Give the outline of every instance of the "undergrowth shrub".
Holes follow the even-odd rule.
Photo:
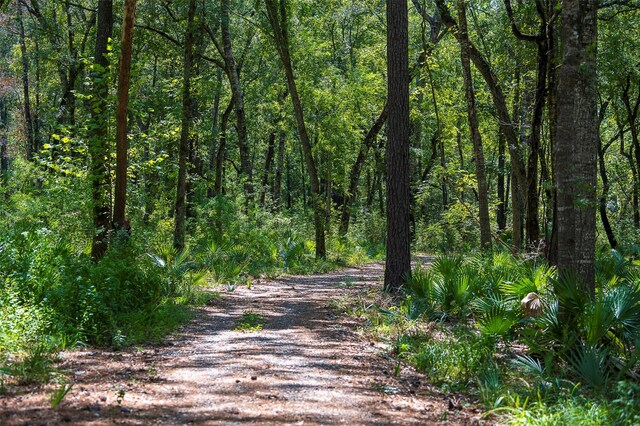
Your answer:
[[[425,373],[434,384],[443,386],[450,390],[457,390],[464,389],[470,384],[475,383],[480,375],[487,370],[489,366],[493,364],[491,347],[487,342],[471,333],[467,333],[463,330],[457,330],[453,335],[440,339],[435,339],[426,337],[418,338],[407,336],[401,336],[396,340],[395,350],[398,355],[407,359],[419,370]]]
[[[102,261],[94,264],[87,255],[73,246],[65,235],[57,235],[46,228],[21,230],[15,229],[0,236],[0,277],[3,287],[0,296],[0,360],[14,359],[11,373],[30,378],[34,373],[33,361],[42,358],[44,340],[51,343],[45,346],[50,353],[81,342],[116,346],[143,340],[156,339],[177,325],[178,319],[185,319],[187,311],[183,304],[193,299],[194,288],[201,284],[202,278],[197,272],[185,267],[186,261],[170,259],[170,267],[160,267],[158,259],[147,256],[135,240],[116,239]]]
[[[471,256],[449,254],[439,255],[428,269],[415,269],[404,287],[405,297],[398,306],[385,309],[398,324],[395,351],[441,385],[470,385],[468,390],[478,395],[488,409],[497,413],[507,413],[509,421],[519,424],[635,424],[640,414],[640,406],[636,399],[640,338],[640,271],[633,260],[616,251],[601,251],[597,260],[597,292],[592,300],[582,289],[573,275],[558,280],[555,270],[535,258],[520,260],[504,252]],[[540,316],[525,317],[519,301],[530,292],[536,292],[544,304]],[[406,322],[428,321],[438,325],[437,332],[417,336],[406,331],[414,328]],[[600,423],[598,417],[609,420]],[[459,329],[468,330],[461,335]]]

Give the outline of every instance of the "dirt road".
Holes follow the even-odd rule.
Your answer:
[[[372,264],[323,275],[285,277],[278,280],[255,282],[250,290],[241,286],[232,292],[224,292],[219,300],[199,311],[194,320],[161,345],[139,347],[115,352],[90,349],[65,353],[60,367],[73,377],[74,387],[56,409],[50,408],[51,387],[30,389],[0,397],[0,425],[105,424],[147,425],[152,424],[348,424],[352,425],[367,424],[473,424],[479,411],[473,408],[451,409],[450,398],[429,387],[428,380],[405,368],[394,378],[395,364],[386,354],[380,343],[371,341],[357,332],[358,322],[336,313],[331,301],[360,292],[371,286],[381,286],[382,265]],[[262,330],[242,331],[237,328],[243,323],[244,319],[262,319]]]

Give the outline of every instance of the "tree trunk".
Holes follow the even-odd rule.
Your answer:
[[[33,123],[31,111],[31,106],[29,90],[29,60],[26,46],[24,25],[23,18],[23,5],[19,1],[17,4],[17,12],[19,28],[19,40],[22,59],[22,74],[23,96],[23,109],[26,132],[26,156],[28,161],[32,161],[35,146],[34,139]]]
[[[410,126],[409,113],[409,81],[410,77],[408,59],[408,9],[406,0],[387,0],[387,67],[388,107],[387,132],[388,140],[386,152],[387,202],[387,251],[385,267],[384,291],[397,292],[405,280],[411,276],[410,251],[410,220],[409,131]]]
[[[41,121],[40,117],[41,105],[41,84],[40,86],[41,79],[40,50],[38,41],[34,39],[35,55],[34,53],[35,77],[34,88],[35,94],[35,98],[33,116],[33,134],[34,152],[38,152],[40,148],[41,136]]]
[[[478,196],[479,210],[480,235],[481,247],[486,250],[491,249],[491,231],[488,204],[488,194],[485,170],[483,148],[477,115],[473,83],[470,64],[469,43],[467,28],[466,10],[467,5],[465,0],[458,0],[458,18],[460,34],[461,59],[467,104],[467,108],[470,132],[473,144]]]
[[[232,93],[235,100],[236,127],[240,156],[240,169],[242,173],[241,179],[243,182],[248,202],[253,198],[253,180],[249,146],[247,136],[247,128],[244,101],[244,94],[240,82],[239,72],[233,51],[230,29],[230,4],[229,0],[221,0],[221,32],[223,43],[223,54],[225,65],[225,70],[229,80]]]
[[[7,136],[8,118],[7,107],[4,100],[0,96],[0,185],[4,186],[6,182],[6,174],[8,170],[9,166],[9,161],[7,149]],[[2,188],[2,191],[6,194],[5,188]]]
[[[505,138],[501,131],[499,132],[498,141],[498,165],[497,188],[498,204],[496,208],[496,223],[499,231],[503,231],[506,227],[506,206],[507,200],[505,188],[505,169],[506,165],[505,156]]]
[[[634,155],[635,165],[631,156],[628,157],[633,170],[635,171],[634,176],[634,189],[633,196],[634,218],[634,227],[640,227],[640,210],[638,207],[638,195],[640,191],[640,137],[638,127],[636,123],[640,107],[640,87],[636,99],[632,102],[630,94],[631,82],[631,74],[628,73],[622,95],[622,99],[627,115],[627,124],[629,125],[632,141],[632,150]]]
[[[304,114],[295,79],[289,49],[286,8],[283,0],[279,0],[279,8],[273,0],[265,0],[268,18],[274,33],[276,46],[285,71],[288,89],[292,102],[303,152],[311,183],[313,198],[316,251],[316,258],[322,258],[326,257],[323,198],[312,149],[305,122]]]
[[[121,53],[117,97],[116,124],[116,164],[114,210],[113,215],[113,228],[117,230],[130,230],[130,226],[126,218],[127,175],[128,159],[127,113],[128,107],[132,55],[134,24],[135,18],[136,0],[125,0],[121,44]]]
[[[576,273],[582,289],[593,297],[595,293],[595,261],[596,163],[598,142],[597,137],[596,83],[597,0],[565,0],[562,5],[562,17],[561,36],[563,52],[563,61],[558,73],[557,112],[557,140],[554,149],[554,166],[557,176],[558,268],[559,278],[562,279]]]
[[[510,156],[512,171],[512,213],[514,218],[513,225],[514,238],[513,245],[514,252],[519,250],[519,240],[521,236],[521,219],[517,219],[523,212],[525,203],[526,173],[524,162],[521,157],[521,147],[507,107],[506,99],[494,73],[489,64],[476,47],[470,41],[469,46],[470,58],[488,86],[498,117],[500,127],[506,137]],[[443,22],[449,29],[453,30],[454,35],[460,42],[460,37],[456,21],[450,14],[443,0],[436,0],[436,4]]]
[[[609,220],[607,210],[607,203],[610,186],[606,170],[605,155],[607,147],[603,146],[600,134],[600,126],[604,118],[606,110],[608,106],[608,100],[600,108],[598,123],[598,151],[599,171],[602,183],[602,191],[599,202],[599,211],[602,223],[609,243],[612,249],[616,249],[618,244]]]
[[[547,76],[548,82],[548,110],[547,115],[550,121],[549,128],[549,147],[553,165],[553,158],[557,137],[557,128],[556,124],[557,116],[557,73],[558,65],[561,60],[560,55],[558,39],[559,39],[558,29],[555,23],[558,20],[550,20],[547,29],[549,48]],[[551,179],[552,187],[551,194],[552,206],[551,210],[552,226],[550,240],[547,246],[547,259],[551,265],[557,265],[558,251],[557,224],[557,177],[555,167],[551,167]],[[560,0],[547,0],[547,16],[552,16],[559,8],[558,4]]]
[[[269,178],[271,171],[275,150],[275,141],[277,132],[277,128],[275,128],[269,133],[268,146],[267,151],[265,155],[265,163],[260,192],[260,205],[264,207],[266,197],[267,187],[269,182]]]
[[[538,181],[538,160],[541,149],[540,145],[543,116],[547,85],[548,58],[551,54],[549,46],[554,43],[549,42],[549,26],[547,20],[555,11],[546,9],[541,1],[536,1],[536,9],[540,20],[539,33],[535,35],[525,35],[519,29],[513,14],[510,0],[504,0],[506,10],[512,26],[512,31],[517,38],[521,40],[536,43],[537,47],[537,77],[534,101],[534,110],[531,122],[531,130],[529,138],[529,156],[527,168],[526,232],[527,238],[527,246],[536,249],[539,242],[539,204]]]
[[[187,203],[187,181],[190,140],[190,129],[192,117],[191,80],[193,57],[193,48],[195,36],[195,24],[196,0],[190,0],[189,5],[184,47],[182,102],[182,125],[179,149],[179,157],[178,161],[179,165],[175,211],[174,240],[173,244],[175,249],[179,250],[183,250],[185,245]]]
[[[342,236],[347,235],[351,214],[351,209],[353,202],[357,196],[357,192],[361,171],[368,153],[388,117],[388,107],[386,103],[383,110],[378,118],[369,130],[365,135],[363,140],[357,157],[350,171],[349,178],[349,187],[348,191],[345,195],[342,208],[339,232]]]
[[[223,186],[226,150],[226,142],[228,122],[231,114],[234,108],[234,98],[232,98],[227,107],[223,113],[220,126],[219,144],[216,156],[216,172],[213,193],[213,197],[223,194]]]
[[[111,228],[111,179],[109,167],[108,120],[108,101],[110,65],[107,57],[109,40],[112,36],[113,22],[113,0],[106,0],[98,2],[97,31],[94,53],[95,63],[91,76],[93,81],[93,95],[91,99],[91,110],[92,126],[90,126],[88,143],[91,160],[90,169],[90,177],[92,189],[94,236],[92,242],[91,256],[94,261],[100,260],[104,255],[108,247],[108,235]]]
[[[216,74],[217,86],[214,101],[214,105],[212,114],[213,118],[213,136],[209,151],[209,171],[208,169],[209,182],[207,186],[207,198],[214,198],[214,188],[213,184],[216,178],[217,151],[218,153],[217,147],[220,140],[220,126],[219,119],[220,101],[222,89],[222,76],[219,67]]]
[[[282,188],[282,176],[284,164],[285,150],[286,134],[283,130],[279,130],[279,143],[278,148],[276,168],[274,180],[273,193],[274,206],[276,211],[279,211],[282,204],[282,194],[281,196]]]
[[[530,149],[527,172],[527,185],[528,183],[526,210],[526,225],[527,245],[534,248],[538,246],[540,237],[539,212],[538,169],[539,154],[541,147],[541,133],[545,101],[547,77],[546,78],[548,46],[546,34],[543,29],[542,38],[538,45],[538,54],[537,77],[532,125],[530,137]]]

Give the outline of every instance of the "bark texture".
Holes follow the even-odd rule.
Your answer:
[[[244,102],[244,95],[240,80],[239,68],[234,54],[231,34],[230,29],[230,0],[221,0],[221,31],[223,47],[222,51],[225,64],[225,71],[228,77],[233,96],[235,100],[236,127],[240,156],[240,162],[241,178],[244,182],[244,187],[248,200],[251,200],[253,195],[253,183],[252,168],[250,158],[250,153],[247,135],[247,126]]]
[[[91,101],[91,115],[93,126],[88,138],[89,151],[91,159],[90,170],[90,177],[92,189],[94,234],[92,244],[91,255],[94,261],[101,259],[104,255],[108,247],[108,234],[111,228],[111,180],[109,168],[109,156],[107,104],[109,85],[109,73],[110,65],[107,57],[109,40],[112,36],[113,20],[113,0],[103,0],[98,3],[97,30],[94,54],[95,65],[91,75],[93,82],[93,95]]]
[[[393,292],[398,291],[403,282],[411,276],[410,253],[410,201],[409,148],[410,144],[409,95],[409,83],[410,77],[408,59],[408,12],[406,0],[387,0],[387,49],[388,107],[387,132],[388,140],[386,152],[387,196],[387,252],[385,268],[384,289]]]
[[[596,183],[597,134],[596,83],[597,0],[565,0],[562,5],[562,23],[560,35],[563,48],[562,63],[558,74],[556,131],[557,139],[554,149],[554,162],[557,178],[558,270],[560,279],[576,273],[582,289],[593,296],[595,291]]]
[[[174,240],[174,247],[178,250],[184,249],[185,243],[187,204],[187,185],[188,163],[190,151],[190,127],[192,118],[191,91],[191,79],[193,60],[193,48],[195,36],[195,23],[196,0],[190,0],[189,5],[184,47],[183,74],[182,103],[182,123],[179,147],[179,162],[175,215]]]
[[[131,68],[134,26],[135,18],[136,0],[125,0],[122,30],[120,63],[118,84],[116,118],[116,166],[113,226],[115,230],[127,230],[129,226],[126,217],[127,175],[128,161],[128,123],[127,114],[129,98],[130,74]]]

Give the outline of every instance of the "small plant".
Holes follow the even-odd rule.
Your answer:
[[[69,384],[63,382],[59,387],[55,389],[51,396],[50,402],[51,408],[56,408],[73,387],[73,383]]]
[[[341,281],[338,285],[338,287],[344,289],[348,289],[353,288],[355,284],[353,279],[348,277],[343,281]]]
[[[45,342],[40,342],[33,347],[23,359],[9,366],[7,370],[8,374],[12,376],[21,384],[43,384],[49,381],[53,372],[53,349]]]
[[[245,310],[239,323],[234,330],[248,332],[253,332],[262,330],[264,323],[264,317],[259,314],[249,310]]]
[[[124,400],[126,393],[127,389],[125,388],[120,388],[116,393],[116,401],[118,405],[121,405]]]

